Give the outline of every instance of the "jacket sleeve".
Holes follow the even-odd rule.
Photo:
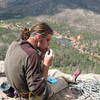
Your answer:
[[[39,59],[38,54],[31,54],[27,59],[26,72],[25,76],[26,74],[26,80],[28,85],[29,91],[31,91],[34,95],[38,95],[39,96],[44,92],[46,85],[46,81],[42,74],[41,69],[41,65]]]

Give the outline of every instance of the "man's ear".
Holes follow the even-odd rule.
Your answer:
[[[36,38],[37,42],[42,42],[42,40],[43,40],[41,36],[37,36]]]
[[[37,39],[41,39],[42,37],[42,35],[41,34],[37,34],[36,37]]]

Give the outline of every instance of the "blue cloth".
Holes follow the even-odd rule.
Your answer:
[[[48,75],[48,80],[47,78],[48,82],[53,83],[53,84],[58,82],[58,81],[55,77],[49,76]]]

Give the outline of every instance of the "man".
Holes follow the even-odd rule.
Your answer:
[[[26,100],[29,98],[30,98],[33,100],[37,97],[38,97],[42,100],[46,100],[51,96],[55,93],[56,89],[53,93],[53,90],[55,86],[53,86],[47,82],[48,72],[49,67],[53,60],[53,53],[52,49],[49,49],[50,40],[51,40],[53,34],[53,30],[45,23],[37,23],[39,24],[32,25],[34,26],[30,29],[25,28],[22,32],[21,37],[22,38],[14,41],[13,41],[11,45],[10,45],[6,55],[5,62],[5,72],[8,79],[8,80],[14,89],[17,91],[18,95]],[[67,86],[63,79],[63,81],[61,81],[59,80],[57,87],[59,86],[59,83],[63,85],[65,84],[64,88]],[[59,90],[63,89],[61,88],[62,89],[57,89]]]

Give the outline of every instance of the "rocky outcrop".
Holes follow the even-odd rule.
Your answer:
[[[78,89],[76,88],[77,89],[73,88],[72,87],[69,83],[69,87],[67,87],[61,91],[52,96],[49,100],[100,100],[100,99],[95,99],[97,98],[92,99],[90,98],[91,99],[86,99],[84,95],[80,95],[80,92],[76,90]],[[81,74],[77,79],[77,81],[81,81],[85,82],[83,81],[93,80],[93,81],[92,83],[92,85],[94,85],[97,86],[94,84],[93,83],[94,81],[95,83],[95,80],[98,84],[97,85],[99,85],[100,85],[100,74],[96,75],[98,74],[88,73],[90,74]],[[4,73],[4,61],[0,61],[0,70],[1,68],[0,72],[1,74],[0,75],[0,86],[3,82],[7,81],[6,77],[1,75],[2,74]],[[7,97],[0,89],[0,100],[15,100],[15,98],[11,98]],[[100,89],[98,88],[95,90],[95,92]],[[88,96],[87,98],[91,97],[92,96]],[[89,84],[88,85],[88,86],[91,85],[91,83]],[[95,89],[94,86],[93,89]],[[99,96],[98,98],[100,98]],[[83,98],[85,99],[82,99]]]

